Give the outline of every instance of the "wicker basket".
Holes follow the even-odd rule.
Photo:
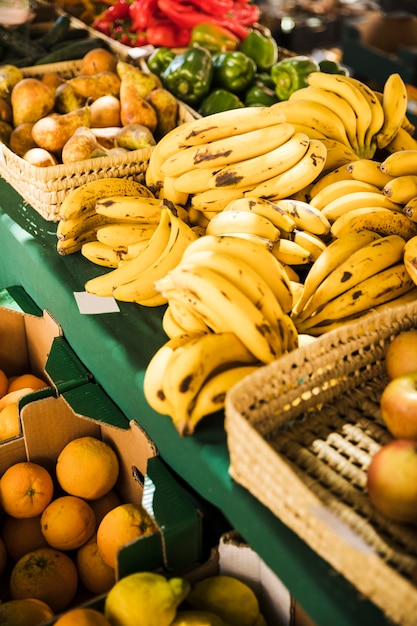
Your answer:
[[[371,600],[393,621],[404,626],[415,626],[417,618],[417,589],[410,581],[411,573],[417,566],[417,526],[392,522],[373,509],[366,492],[366,473],[371,458],[382,445],[392,439],[381,419],[379,405],[381,391],[387,382],[384,358],[387,345],[398,332],[417,326],[417,302],[376,313],[363,320],[328,333],[259,370],[238,383],[226,396],[225,424],[230,455],[230,474],[358,589],[362,595]]]
[[[48,221],[59,221],[59,208],[63,200],[69,191],[89,181],[106,178],[129,178],[143,183],[152,148],[131,151],[122,155],[101,157],[82,161],[72,164],[62,164],[41,168],[32,165],[14,153],[4,144],[0,143],[0,176],[6,180],[24,199],[27,203]],[[24,77],[37,77],[45,73],[56,72],[68,79],[81,73],[81,61],[78,60],[23,68]],[[197,113],[183,103],[179,103],[178,124],[200,117]]]

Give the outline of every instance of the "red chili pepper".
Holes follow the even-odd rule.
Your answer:
[[[125,19],[129,18],[129,12],[131,4],[128,0],[118,0],[115,4],[106,9],[104,13],[104,19],[113,22],[120,19]]]
[[[108,21],[101,17],[96,19],[93,24],[93,28],[102,33],[108,36],[111,36],[111,22]]]
[[[166,20],[155,20],[147,27],[146,32],[148,43],[158,47],[178,48],[187,47],[191,38],[191,29],[180,28],[175,24],[165,19]]]
[[[137,31],[145,31],[149,24],[151,20],[154,16],[157,10],[157,0],[134,0],[130,7],[129,15],[132,20],[132,30]]]
[[[260,15],[260,10],[258,5],[249,3],[245,0],[238,0],[233,3],[233,7],[227,12],[227,16],[237,21],[242,25],[250,26],[259,21]]]
[[[233,8],[234,2],[233,0],[189,0],[190,4],[199,9],[204,13],[211,15],[217,16],[222,15]]]

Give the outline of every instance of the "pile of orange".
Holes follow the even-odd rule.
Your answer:
[[[117,552],[124,543],[147,534],[156,532],[156,525],[141,505],[120,502],[115,486],[119,475],[119,459],[110,444],[91,436],[84,436],[70,441],[58,456],[53,474],[40,464],[32,461],[14,463],[0,477],[0,505],[3,519],[0,534],[0,575],[10,568],[9,588],[11,600],[35,599],[45,604],[55,614],[68,611],[80,586],[95,595],[108,592],[116,581]],[[34,612],[32,620],[27,622],[34,626],[39,623]],[[42,613],[36,605],[36,613]],[[34,606],[24,606],[28,610]]]

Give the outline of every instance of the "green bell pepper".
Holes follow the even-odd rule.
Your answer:
[[[233,93],[240,94],[251,84],[254,78],[256,70],[256,64],[252,59],[242,52],[237,50],[228,52],[218,53],[212,56],[213,66],[213,85],[219,88],[225,89]]]
[[[281,101],[288,100],[291,94],[299,89],[307,86],[307,76],[311,73],[319,70],[319,65],[312,57],[305,55],[299,55],[279,61],[271,67],[271,77],[274,81],[276,94]]]
[[[146,62],[149,69],[152,73],[158,76],[164,71],[171,61],[175,58],[176,54],[171,48],[161,47],[157,47],[148,58]]]
[[[165,88],[179,99],[192,106],[197,104],[210,92],[213,76],[213,67],[212,56],[208,50],[202,47],[187,48],[184,52],[176,55],[162,73],[160,77]]]
[[[213,54],[226,51],[236,50],[239,44],[240,40],[234,33],[219,25],[209,22],[201,22],[192,28],[190,42],[189,46],[201,46],[208,49]]]
[[[333,74],[348,75],[347,69],[343,67],[338,63],[334,61],[328,59],[324,59],[319,62],[319,68],[321,72]]]
[[[245,94],[243,102],[245,106],[270,106],[278,101],[275,91],[265,86],[257,85],[255,84],[248,89]]]
[[[244,105],[237,95],[224,89],[219,88],[212,91],[203,99],[197,112],[204,117],[216,113],[233,109],[242,108]]]
[[[278,46],[276,41],[269,32],[262,33],[257,30],[252,30],[240,44],[239,49],[241,51],[254,60],[259,71],[265,71],[270,69],[278,60]]]
[[[270,73],[268,72],[257,72],[254,77],[253,84],[256,85],[267,87],[271,89],[275,90],[275,83],[272,78]]]

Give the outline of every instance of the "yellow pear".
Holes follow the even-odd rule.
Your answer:
[[[64,114],[53,114],[44,117],[35,123],[32,130],[32,135],[37,145],[54,153],[61,151],[64,145],[74,133],[76,129],[82,126],[90,126],[91,114],[89,107],[86,106]]]
[[[92,75],[80,75],[69,79],[69,83],[77,94],[87,99],[95,100],[101,96],[110,94],[115,96],[119,96],[120,84],[120,78],[115,72],[109,71],[102,71]]]
[[[54,90],[37,78],[27,77],[19,81],[13,88],[11,94],[11,101],[13,116],[13,126],[15,127],[23,123],[28,122],[34,123],[51,112],[54,106]]]

